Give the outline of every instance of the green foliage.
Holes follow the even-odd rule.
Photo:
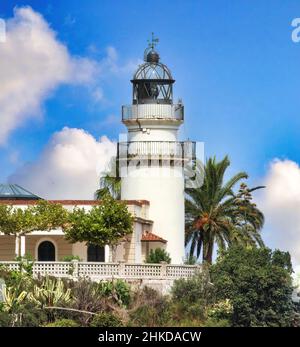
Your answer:
[[[199,188],[187,188],[186,211],[186,244],[190,244],[190,254],[199,257],[202,251],[203,262],[211,263],[215,243],[221,250],[232,244],[241,244],[245,246],[259,244],[257,245],[264,246],[259,232],[263,226],[264,218],[262,212],[251,202],[252,198],[251,193],[255,190],[263,187],[257,187],[250,189],[243,182],[237,194],[234,193],[235,186],[243,179],[248,177],[245,172],[241,172],[232,177],[228,182],[224,183],[224,178],[226,171],[230,164],[227,156],[218,163],[215,158],[209,158],[205,166],[199,166],[199,173],[204,177],[202,186]]]
[[[11,317],[8,313],[3,311],[0,308],[0,327],[9,327],[11,326],[11,322],[12,318]]]
[[[189,254],[186,258],[184,262],[185,265],[196,265],[197,263],[197,257],[193,256],[195,255]]]
[[[18,256],[14,259],[19,262],[20,270],[19,270],[23,275],[25,274],[29,276],[32,276],[33,272],[33,268],[34,262],[33,257],[29,254],[24,255],[26,256]]]
[[[67,221],[68,213],[61,204],[57,204],[42,200],[39,200],[35,206],[29,206],[25,209],[20,208],[16,208],[10,205],[0,205],[0,231],[7,235],[24,235],[36,230],[51,230],[62,226]]]
[[[118,317],[111,313],[103,312],[104,313],[100,313],[94,316],[90,324],[91,327],[121,327],[123,326],[122,322]]]
[[[118,166],[116,161],[116,157],[112,157],[109,164],[108,171],[104,172],[101,174],[100,183],[100,187],[96,192],[96,199],[100,200],[104,198],[108,195],[112,196],[114,199],[119,200],[121,199],[121,178],[119,174],[118,173]]]
[[[49,323],[43,326],[48,327],[77,327],[81,326],[75,321],[70,319],[59,319],[61,320],[56,320],[53,322]]]
[[[42,230],[49,231],[56,228],[61,227],[67,222],[68,218],[68,212],[62,205],[58,203],[53,203],[45,200],[41,200],[33,207],[33,211],[35,228],[34,230]]]
[[[4,267],[0,268],[0,278],[3,278],[7,287],[11,287],[15,289],[19,294],[23,291],[30,291],[33,286],[34,282],[32,276],[25,271],[20,271],[15,270],[11,271]]]
[[[63,226],[68,221],[68,213],[61,204],[54,204],[40,199],[35,206],[29,206],[25,209],[14,207],[10,205],[0,205],[0,231],[6,235],[14,235],[18,238],[23,235],[29,234],[35,230],[44,230],[49,231]],[[20,252],[20,249],[17,250],[17,256]]]
[[[62,280],[60,279],[53,279],[47,276],[40,285],[34,285],[33,290],[29,295],[29,300],[38,306],[42,308],[46,307],[61,306],[65,305],[71,302],[72,298],[71,293],[71,288],[66,289]]]
[[[206,318],[207,307],[215,302],[215,292],[213,284],[210,282],[208,270],[204,269],[201,273],[188,279],[180,279],[175,281],[172,290],[172,298],[174,309],[175,314],[178,320],[181,317],[200,320],[205,320]]]
[[[43,326],[51,321],[55,323],[50,325],[69,326],[61,320],[71,320],[80,326],[110,327],[123,325],[152,327],[157,326],[256,326],[300,326],[300,311],[296,304],[292,304],[291,295],[293,290],[291,277],[292,269],[289,254],[263,248],[232,246],[227,250],[221,252],[215,265],[201,267],[202,271],[192,278],[176,280],[169,296],[163,296],[156,291],[147,287],[132,291],[129,284],[121,280],[108,281],[97,283],[84,278],[74,281],[66,279],[61,280],[49,277],[36,279],[24,272],[7,270],[3,267],[0,271],[0,277],[4,279],[6,286],[3,294],[4,302],[0,304],[0,326]]]
[[[162,326],[166,326],[171,318],[171,307],[169,299],[167,297],[163,296],[156,291],[148,287],[144,287],[144,288],[136,293],[130,311],[130,326],[145,326],[149,327]]]
[[[69,256],[64,256],[62,259],[63,262],[70,262],[74,260],[81,261],[83,260],[78,256],[76,255],[67,255]]]
[[[205,327],[230,327],[231,325],[230,321],[229,321],[225,319],[214,319],[210,318],[205,321]]]
[[[115,302],[121,306],[128,306],[130,302],[131,298],[131,292],[129,284],[124,281],[120,279],[116,279],[118,280],[108,281],[101,281],[98,285],[98,289],[97,287],[98,292],[101,297],[105,297],[112,298],[114,302]]]
[[[91,210],[87,212],[83,209],[76,208],[69,216],[69,222],[64,227],[65,237],[72,242],[84,242],[96,245],[103,246],[107,244],[111,244],[113,245],[118,243],[122,237],[131,233],[133,229],[133,218],[128,210],[126,205],[122,202],[114,200],[111,196],[106,195],[99,206],[94,206]]]
[[[231,319],[233,312],[233,307],[230,300],[226,299],[215,303],[208,308],[207,313],[208,318],[217,321],[224,320],[228,321]]]
[[[0,309],[0,327],[37,327],[47,321],[47,316],[43,311],[38,309],[34,306],[26,302],[24,302],[21,306],[14,307],[13,311],[8,312]]]
[[[107,307],[105,300],[98,292],[98,287],[97,283],[91,281],[88,279],[82,278],[75,282],[69,280],[68,284],[70,289],[71,289],[73,300],[70,305],[71,308],[84,311],[95,313],[100,312],[106,309]],[[81,326],[87,326],[91,317],[89,314],[79,313],[69,313],[68,316],[78,320]]]
[[[21,306],[17,309],[16,309],[12,315],[10,315],[12,319],[11,322],[11,326],[18,327],[38,327],[46,323],[48,318],[45,312],[46,311],[41,310],[31,303],[25,301],[24,305]]]
[[[293,312],[293,307],[291,297],[293,289],[291,275],[292,268],[289,254],[278,251],[273,252],[269,249],[265,248],[246,248],[239,246],[232,246],[220,256],[217,263],[211,267],[211,278],[216,291],[217,300],[224,300],[229,299],[232,305],[233,311],[231,319],[234,326],[290,326]]]
[[[4,286],[4,288],[2,288],[2,294],[3,298],[2,309],[5,312],[11,313],[15,311],[19,308],[20,308],[22,304],[25,300],[28,294],[26,291],[21,291],[20,293],[18,288]]]
[[[169,255],[165,250],[160,248],[156,248],[155,250],[151,249],[149,254],[146,259],[146,263],[158,263],[163,262],[170,263],[171,261],[171,259]]]
[[[131,315],[131,322],[133,326],[146,327],[144,326],[151,327],[160,326],[162,323],[162,318],[161,314],[162,312],[157,307],[153,307],[147,304],[144,304],[136,309]]]
[[[25,234],[36,230],[36,224],[34,218],[34,207],[30,205],[27,209],[15,208],[10,205],[0,205],[0,231],[5,234],[8,235]]]

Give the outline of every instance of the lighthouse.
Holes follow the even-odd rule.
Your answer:
[[[185,219],[184,208],[185,192],[185,179],[185,164],[195,159],[195,143],[189,141],[183,142],[178,139],[178,131],[184,120],[184,107],[182,102],[173,103],[173,88],[175,81],[168,67],[160,61],[160,57],[155,47],[158,40],[153,38],[144,54],[144,63],[138,67],[131,81],[132,85],[132,104],[122,106],[122,121],[128,131],[125,139],[121,139],[118,144],[118,153],[119,171],[121,178],[121,200],[149,200],[149,218],[153,221],[152,232],[167,241],[164,247],[171,257],[171,264],[182,264],[185,257],[185,243],[184,239]]]

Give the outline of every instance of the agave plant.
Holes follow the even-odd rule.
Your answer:
[[[25,291],[21,291],[23,292],[19,293],[18,289],[13,287],[9,287],[3,286],[2,291],[3,303],[3,307],[4,311],[8,312],[12,312],[16,309],[20,307],[20,306],[25,300],[28,295],[29,294]]]
[[[36,304],[37,306],[44,307],[53,307],[66,304],[72,301],[71,289],[65,290],[64,284],[61,279],[56,280],[51,278],[47,276],[44,280],[40,286],[36,285],[34,287],[32,293],[29,294],[29,300]]]

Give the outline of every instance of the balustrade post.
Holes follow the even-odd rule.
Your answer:
[[[72,261],[72,276],[74,280],[77,280],[79,276],[79,270],[78,261],[79,260],[75,259],[73,260]]]
[[[120,261],[119,264],[119,277],[125,277],[125,263],[124,261]]]
[[[167,277],[167,267],[168,263],[166,262],[160,262],[161,266],[161,277],[163,278]]]

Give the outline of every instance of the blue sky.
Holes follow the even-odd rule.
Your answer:
[[[160,38],[158,49],[162,60],[171,70],[175,79],[175,97],[181,97],[185,105],[185,121],[180,137],[205,142],[205,156],[215,155],[220,159],[227,153],[232,160],[229,176],[241,170],[250,174],[250,185],[268,182],[263,206],[267,221],[264,232],[270,246],[291,250],[296,263],[300,264],[300,167],[300,102],[299,93],[300,71],[300,44],[292,41],[292,20],[300,17],[300,0],[234,0],[228,1],[202,0],[120,0],[52,1],[26,0],[26,1],[0,1],[0,18],[7,20],[16,16],[16,22],[8,28],[14,44],[22,35],[16,31],[30,18],[35,23],[39,12],[45,20],[36,25],[35,32],[52,45],[45,66],[35,58],[39,56],[34,52],[31,61],[30,48],[34,49],[37,41],[12,46],[0,42],[0,121],[5,125],[10,118],[3,110],[17,105],[31,92],[39,97],[39,109],[28,107],[34,100],[26,100],[25,106],[14,113],[14,126],[1,144],[1,123],[0,128],[0,181],[4,182],[13,175],[21,180],[21,184],[37,193],[46,186],[47,192],[67,194],[66,185],[78,187],[84,178],[89,192],[95,190],[96,178],[87,179],[86,171],[81,170],[74,182],[69,174],[73,172],[66,164],[73,163],[73,170],[93,161],[96,154],[105,156],[106,150],[115,150],[109,143],[100,143],[80,131],[61,131],[64,127],[84,129],[96,139],[104,135],[113,140],[117,140],[119,133],[126,130],[120,121],[121,105],[131,103],[131,78],[135,67],[141,59],[152,31]],[[77,61],[71,75],[77,75],[78,58],[100,67],[92,84],[77,83],[69,76],[53,71],[47,75],[47,65],[57,58],[53,48],[59,48],[59,41],[67,53],[58,59],[68,67]],[[63,149],[81,146],[70,161]],[[21,15],[14,9],[29,5],[33,10]],[[11,86],[17,87],[14,96],[3,102],[3,95],[9,95]],[[39,87],[33,88],[36,81],[44,88],[44,94],[39,96]],[[270,169],[270,163],[276,158],[281,160]],[[64,83],[54,80],[63,75]],[[99,98],[94,98],[97,90],[101,92]],[[82,197],[77,189],[74,195]],[[51,35],[53,30],[56,34],[55,39]],[[32,75],[31,70],[41,76]],[[28,80],[28,86],[21,85]]]
[[[107,46],[116,47],[120,61],[137,60],[141,57],[151,30],[161,39],[158,47],[162,61],[170,67],[176,80],[175,94],[184,99],[186,114],[186,120],[181,136],[205,142],[206,155],[215,155],[221,157],[228,153],[232,161],[232,170],[246,170],[254,180],[263,176],[269,161],[276,157],[300,161],[299,128],[300,119],[299,115],[300,45],[291,41],[291,20],[300,16],[300,1],[266,1],[154,1],[108,1],[104,0],[70,1],[2,1],[0,5],[0,18],[12,18],[14,6],[28,5],[44,16],[58,36],[73,55],[92,56],[101,59]],[[27,122],[11,134],[5,147],[0,149],[0,161],[5,164],[0,175],[0,180],[4,181],[8,175],[16,170],[18,163],[9,159],[12,150],[18,150],[23,162],[34,160],[54,131],[58,131],[64,126],[84,128],[96,137],[105,134],[112,138],[117,138],[119,132],[125,129],[120,125],[101,124],[109,114],[119,118],[121,104],[130,103],[131,87],[129,82],[131,72],[112,82],[106,81],[102,88],[110,101],[104,105],[91,106],[87,93],[81,88],[63,86],[54,91],[44,104],[44,118],[39,121]],[[97,47],[96,52],[90,52],[90,46]]]

